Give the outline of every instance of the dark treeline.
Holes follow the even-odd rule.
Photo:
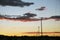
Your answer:
[[[54,36],[8,36],[0,35],[0,40],[60,40],[60,37],[56,36],[52,37]]]

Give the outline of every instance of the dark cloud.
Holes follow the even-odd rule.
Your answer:
[[[25,2],[21,0],[0,0],[0,5],[5,6],[21,6],[19,7],[29,6],[33,4],[35,3],[30,2],[32,3],[28,2]]]
[[[41,11],[45,10],[46,7],[41,7],[39,8],[35,9]]]
[[[0,20],[4,19],[8,20],[19,21],[24,22],[37,21],[45,20],[54,19],[56,21],[60,21],[60,16],[53,16],[46,18],[48,17],[43,18],[45,17],[39,18],[33,18],[38,15],[31,13],[26,13],[22,16],[18,15],[0,15]]]
[[[24,16],[30,17],[34,17],[38,15],[31,13],[25,13]]]
[[[60,21],[60,16],[52,16],[49,18],[54,19],[57,21]]]
[[[15,19],[17,20],[26,21],[35,21],[40,20],[35,18],[34,19],[32,18],[38,15],[31,13],[26,13],[24,14],[22,15],[24,16],[19,16]]]
[[[38,15],[31,13],[26,13],[22,16],[18,15],[20,16],[16,15],[18,16],[14,15],[17,17],[15,17],[12,15],[0,15],[0,20],[3,19],[9,20],[13,20],[16,21],[14,20],[19,21],[26,21],[24,22],[31,21],[37,21],[41,20],[37,18],[33,18]],[[12,16],[13,16],[13,17],[12,18]]]
[[[60,18],[60,16],[52,16],[49,18]]]
[[[7,16],[0,16],[0,20],[3,19],[16,21],[26,22],[35,21],[40,21],[41,19],[42,18],[40,18],[36,18],[29,16],[31,17],[27,16],[18,16],[15,18],[16,17],[11,18],[11,14],[10,16],[6,15]],[[43,20],[48,20],[50,18],[43,18],[42,19]],[[31,15],[31,14],[30,13],[30,15]]]
[[[0,14],[0,19],[3,18],[7,18],[5,16]]]

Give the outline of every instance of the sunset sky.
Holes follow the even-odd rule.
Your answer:
[[[21,7],[17,6],[1,6],[0,4],[0,14],[5,15],[5,14],[8,15],[23,15],[25,13],[30,12],[36,14],[37,14],[36,18],[45,17],[55,16],[58,15],[56,16],[60,15],[60,0],[23,0],[21,1],[28,2],[33,2],[34,4],[33,5]],[[13,35],[11,34],[15,35],[19,35],[20,32],[37,32],[38,30],[38,26],[42,27],[41,26],[40,22],[41,23],[40,21],[36,21],[24,22],[19,21],[5,20],[0,20],[0,34],[4,34]],[[53,19],[49,19],[51,20],[43,20],[43,32],[60,32],[60,21],[56,21]],[[35,10],[36,9],[44,6],[45,8],[46,6],[45,10],[41,11]]]

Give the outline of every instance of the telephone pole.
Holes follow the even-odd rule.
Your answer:
[[[43,34],[42,23],[43,18],[41,16],[41,36],[43,36]]]

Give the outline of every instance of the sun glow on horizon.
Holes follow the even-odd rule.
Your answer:
[[[38,30],[38,25],[40,26],[40,24],[41,26],[40,21],[36,22],[21,22],[15,21],[17,22],[13,21],[3,20],[0,20],[0,34],[11,35],[15,36],[14,35],[18,36],[21,35],[19,36],[24,35],[33,35],[31,34],[24,34],[21,32],[37,32]],[[56,22],[53,20],[45,20],[47,21],[43,21],[43,32],[60,32],[60,21],[56,21]],[[20,26],[19,27],[19,25],[20,25]],[[35,35],[36,35],[36,34],[35,33]],[[38,23],[38,24],[37,24],[37,23]]]

